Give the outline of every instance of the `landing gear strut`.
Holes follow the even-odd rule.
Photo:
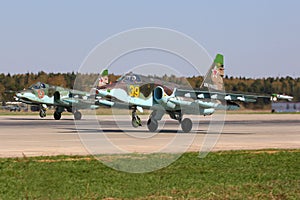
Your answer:
[[[135,107],[134,106],[132,113],[132,126],[136,128],[140,126],[142,126],[141,121],[139,117],[136,113],[137,108]]]

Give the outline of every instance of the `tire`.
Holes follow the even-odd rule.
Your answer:
[[[42,118],[46,117],[46,112],[41,110],[39,113],[40,117]]]
[[[61,118],[61,113],[55,111],[54,114],[54,119],[56,120],[60,120]]]
[[[139,117],[137,115],[136,117],[132,119],[132,126],[135,128],[139,127],[140,125],[141,127],[141,121]]]
[[[187,118],[186,118],[184,119],[183,119],[181,123],[181,127],[183,131],[183,132],[187,133],[191,131],[193,123],[192,125],[192,123],[191,119]]]
[[[152,119],[150,118],[147,122],[147,127],[150,132],[155,132],[157,130],[158,126],[158,121],[154,119]]]
[[[81,120],[82,116],[81,112],[77,111],[74,113],[74,119],[77,120]]]

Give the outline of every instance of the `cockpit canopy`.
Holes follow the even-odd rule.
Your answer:
[[[136,83],[140,83],[141,81],[141,77],[139,75],[131,73],[127,73],[129,74],[126,74],[118,79],[117,82],[132,84]]]
[[[45,84],[41,82],[38,82],[34,84],[29,87],[29,89],[45,89],[46,88],[46,84]]]

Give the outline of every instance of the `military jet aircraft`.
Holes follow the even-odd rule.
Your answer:
[[[183,114],[202,115],[210,115],[219,109],[231,110],[238,109],[240,106],[235,102],[256,102],[258,98],[268,99],[274,101],[278,99],[292,99],[292,96],[274,94],[269,96],[246,94],[242,94],[228,93],[224,91],[223,84],[224,69],[223,60],[223,55],[218,54],[206,75],[202,84],[199,90],[185,89],[181,89],[177,84],[168,84],[159,79],[151,78],[137,74],[131,73],[126,74],[120,78],[114,83],[108,84],[101,81],[96,89],[96,97],[99,97],[99,103],[103,105],[114,107],[132,109],[132,123],[133,127],[141,126],[141,121],[136,112],[137,110],[143,113],[143,108],[153,110],[147,122],[148,131],[155,132],[158,127],[158,121],[161,120],[164,114],[168,114],[173,119],[178,121],[181,125],[183,132],[190,132],[192,128],[192,121],[188,118],[183,118]],[[107,80],[107,76],[106,78],[100,78],[100,80]]]
[[[55,106],[54,119],[57,120],[61,119],[61,113],[65,111],[72,112],[74,116],[75,120],[81,120],[82,115],[79,109],[94,109],[100,107],[94,104],[95,100],[94,98],[91,98],[90,93],[80,91],[72,90],[57,86],[54,86],[39,82],[38,82],[30,86],[28,89],[17,92],[15,96],[16,101],[17,101],[32,105],[37,105],[41,108],[39,114],[41,118],[46,117],[46,111],[49,106]]]

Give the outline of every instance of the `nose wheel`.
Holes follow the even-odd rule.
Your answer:
[[[46,117],[46,111],[42,109],[40,109],[39,116],[42,118]]]
[[[138,128],[136,127],[142,126],[141,121],[139,117],[136,113],[136,108],[134,108],[132,112],[132,125],[134,128]]]

